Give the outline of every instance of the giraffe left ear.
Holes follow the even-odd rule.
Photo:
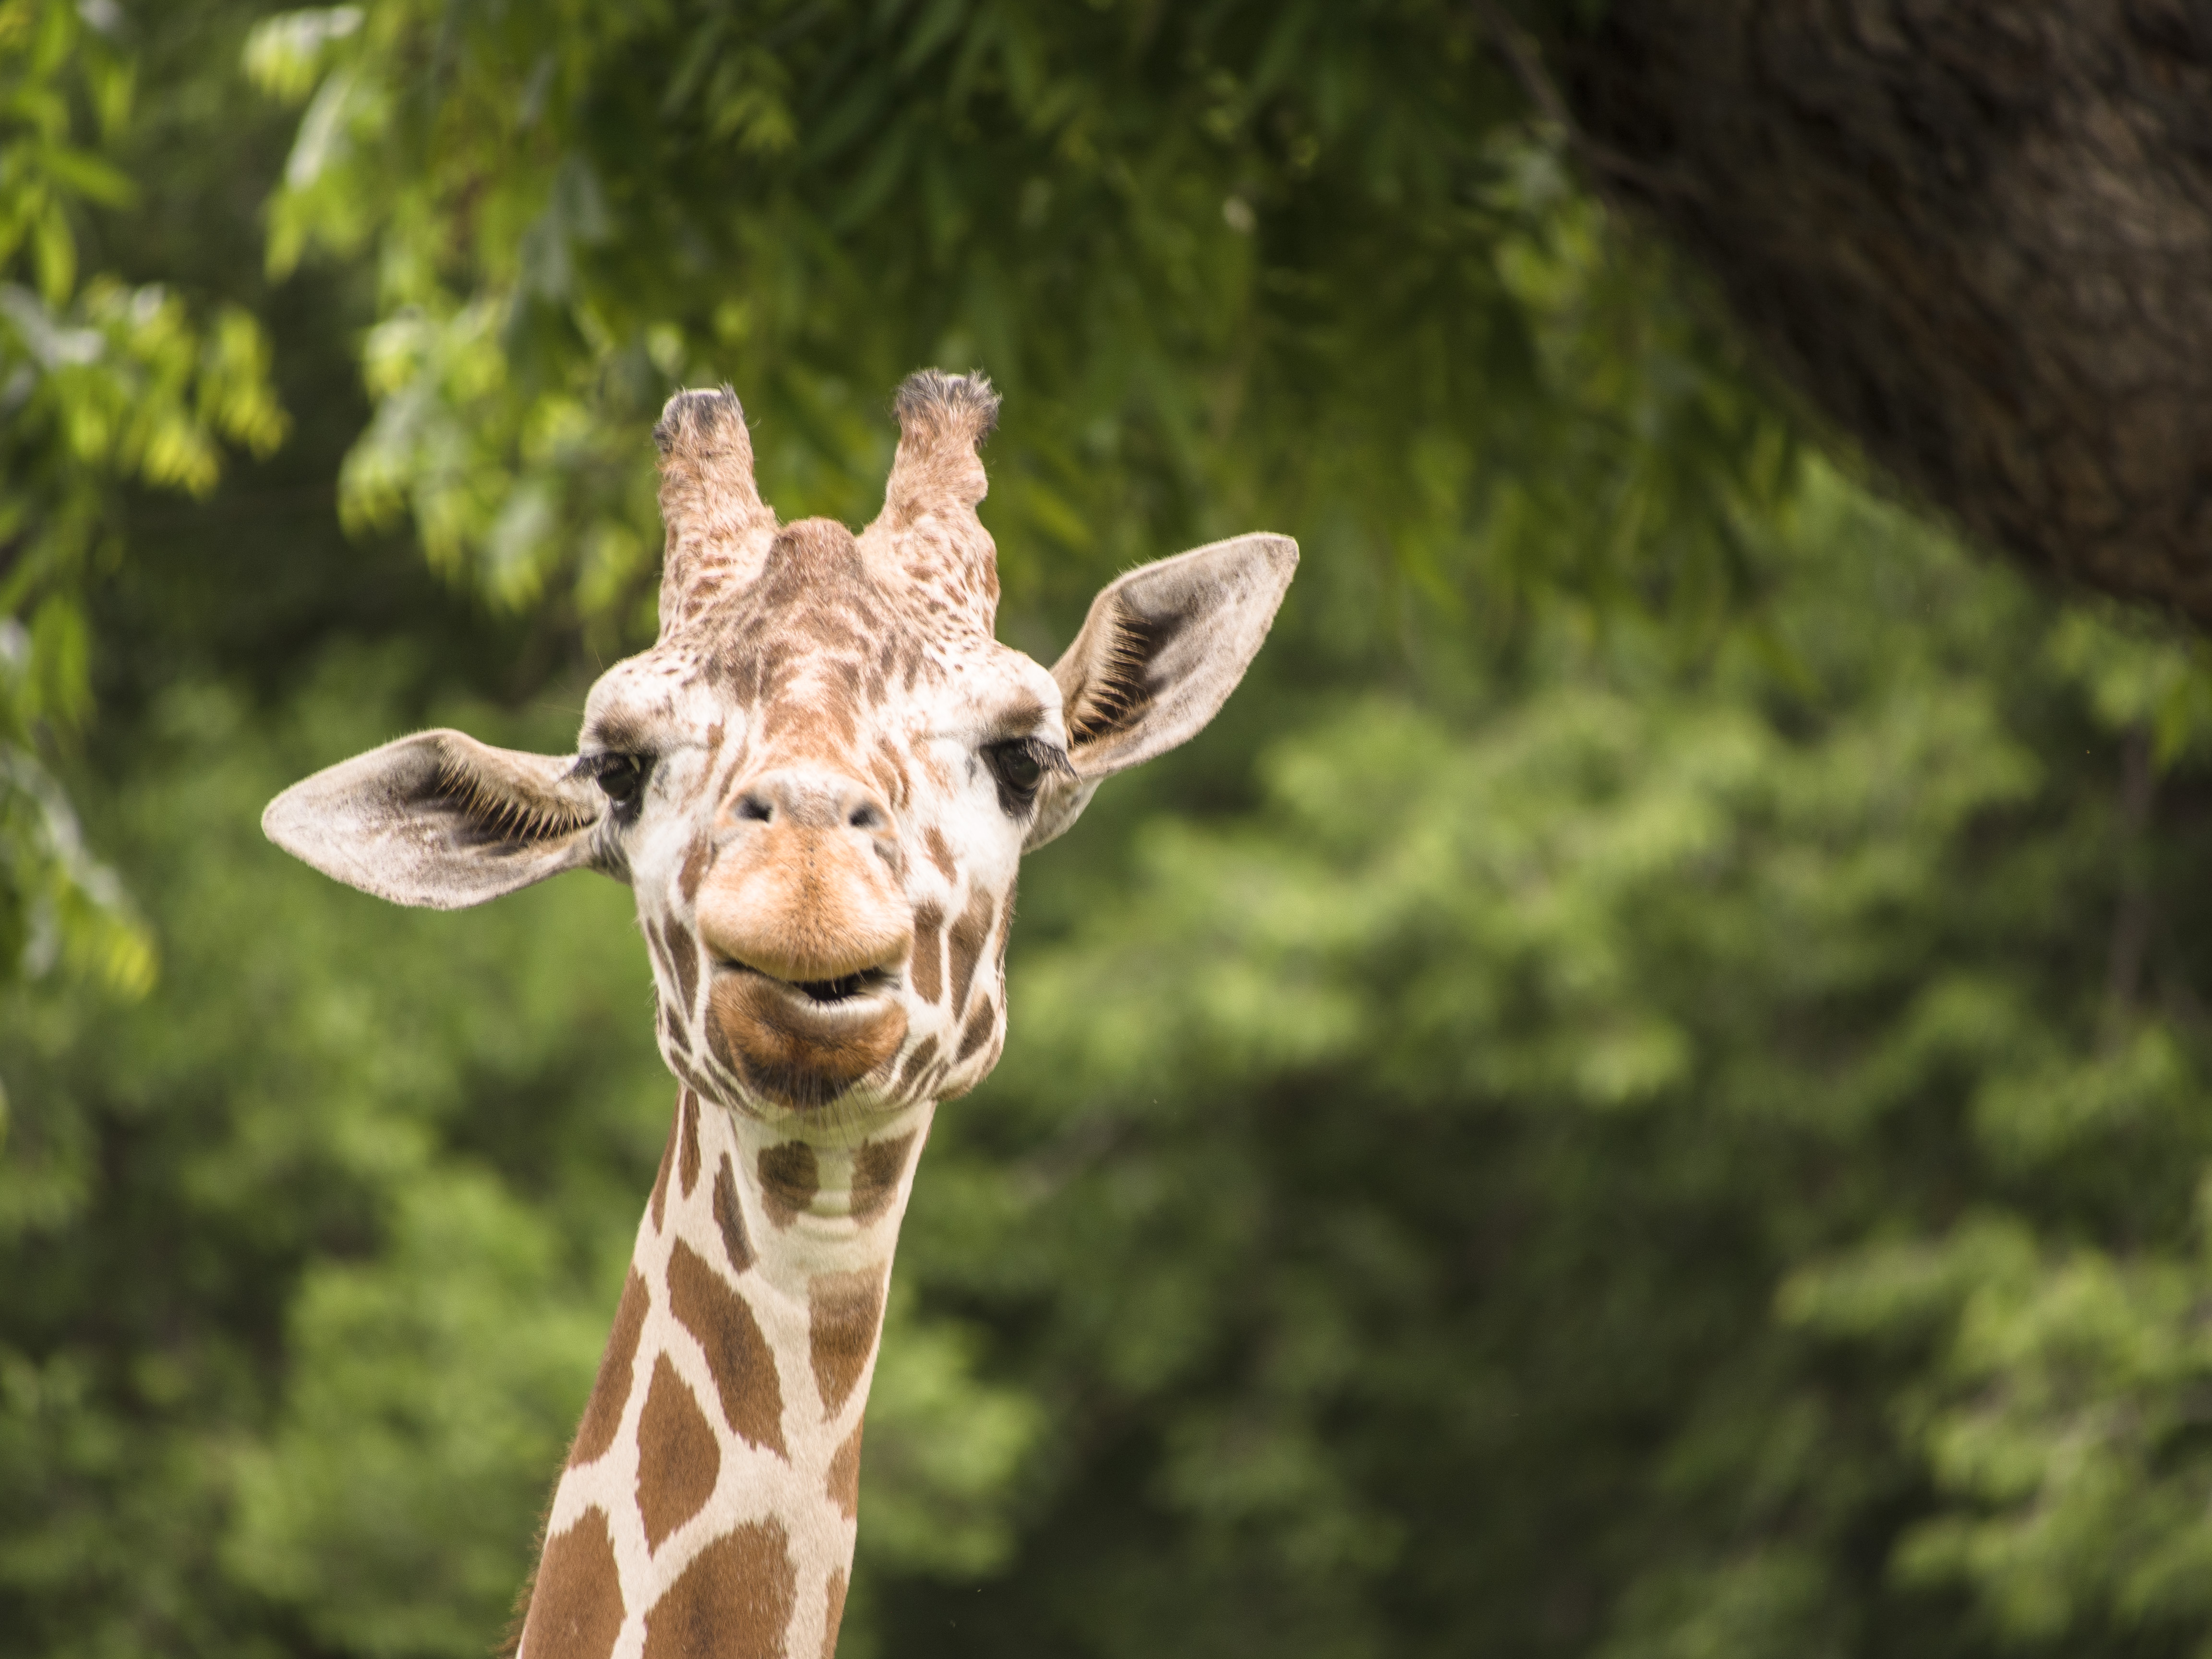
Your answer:
[[[1060,687],[1075,777],[1046,793],[1024,849],[1043,845],[1073,823],[1102,779],[1175,748],[1208,724],[1240,681],[1268,632],[1297,566],[1297,544],[1289,537],[1255,532],[1130,571],[1099,592],[1075,641],[1051,671]]]
[[[606,808],[599,787],[575,775],[574,757],[550,757],[493,748],[456,731],[439,729],[405,737],[318,773],[279,794],[264,811],[261,825],[270,841],[325,873],[371,894],[405,905],[448,909],[473,906],[570,869],[593,865],[593,832]]]

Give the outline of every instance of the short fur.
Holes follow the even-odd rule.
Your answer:
[[[1072,823],[1100,779],[1188,738],[1220,708],[1263,639],[1296,562],[1286,538],[1245,536],[1127,574],[1100,593],[1078,639],[1051,672],[995,641],[996,548],[976,513],[988,483],[978,453],[1000,406],[985,377],[922,371],[896,398],[901,435],[881,514],[859,535],[824,520],[782,526],[756,489],[744,414],[728,389],[678,392],[656,429],[667,542],[658,642],[594,685],[574,757],[494,750],[457,732],[418,733],[317,774],[271,802],[263,823],[277,842],[340,879],[406,904],[471,905],[567,869],[591,867],[632,885],[655,980],[661,1052],[683,1088],[601,1375],[551,1504],[518,1639],[525,1659],[650,1659],[661,1653],[830,1655],[846,1599],[855,1534],[860,1435],[896,1241],[936,1106],[977,1085],[1006,1040],[1005,959],[1019,857]]]

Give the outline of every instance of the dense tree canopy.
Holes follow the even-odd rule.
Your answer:
[[[38,735],[71,732],[86,713],[88,659],[79,585],[114,532],[112,491],[125,479],[204,495],[218,476],[222,437],[264,453],[282,436],[284,421],[268,389],[265,343],[252,317],[233,307],[198,320],[164,285],[82,268],[77,221],[88,205],[128,210],[137,188],[104,151],[121,142],[132,118],[134,65],[90,17],[66,0],[15,0],[0,9],[0,985],[23,963],[43,968],[69,949],[120,986],[145,982],[148,948],[110,874],[88,855],[65,797],[42,760]]]
[[[1016,409],[994,450],[994,509],[1018,590],[1050,600],[1086,593],[1095,572],[1253,514],[1310,520],[1348,574],[1391,556],[1407,580],[1504,603],[1529,584],[1593,594],[1639,582],[1654,599],[1707,607],[1742,585],[1728,514],[1737,495],[1771,491],[1784,443],[1759,405],[1712,369],[1722,349],[1598,223],[1516,118],[1521,105],[1465,14],[1441,3],[1074,8],[1012,0],[996,5],[580,5],[558,11],[403,3],[292,14],[260,28],[246,60],[269,90],[307,100],[271,216],[271,259],[371,253],[379,315],[364,354],[377,415],[347,464],[346,503],[363,520],[408,508],[434,561],[470,567],[494,593],[562,593],[586,611],[638,604],[659,547],[637,432],[672,382],[728,378],[744,388],[769,492],[799,507],[864,514],[888,458],[883,392],[918,361],[985,363]]]
[[[5,511],[0,751],[43,815],[0,849],[28,939],[0,1011],[0,1646],[46,1654],[478,1655],[499,1633],[605,1329],[670,1110],[627,896],[580,876],[459,916],[398,912],[325,882],[261,842],[259,805],[301,774],[421,722],[560,750],[594,665],[639,641],[653,582],[650,417],[672,385],[730,379],[745,398],[778,506],[865,516],[890,457],[889,389],[920,361],[986,366],[1008,392],[984,512],[1003,548],[1006,636],[1048,656],[1115,566],[1259,523],[1300,536],[1305,568],[1254,677],[1200,744],[1123,780],[1026,870],[1001,1070],[940,1116],[908,1222],[866,1446],[860,1568],[842,1652],[1603,1656],[2190,1654],[2212,1636],[2208,1030],[2212,687],[2188,641],[2025,585],[1802,446],[1680,270],[1596,206],[1470,10],[1441,5],[370,4],[272,16],[245,1],[123,8],[0,4],[0,70],[22,94],[0,174],[21,236],[0,245]]]

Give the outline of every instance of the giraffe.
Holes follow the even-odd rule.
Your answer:
[[[665,541],[656,644],[602,674],[587,697],[576,754],[552,757],[491,748],[453,730],[409,735],[318,773],[277,796],[263,817],[270,840],[331,876],[403,905],[465,908],[570,870],[593,869],[631,885],[658,991],[657,1043],[678,1085],[675,1115],[596,1382],[553,1495],[517,1636],[521,1659],[665,1659],[693,1655],[826,1659],[834,1653],[855,1545],[861,1431],[896,1239],[937,1105],[972,1091],[999,1059],[1007,1023],[1004,969],[1020,856],[1066,830],[1103,778],[1181,744],[1212,720],[1258,652],[1293,573],[1297,549],[1287,537],[1251,533],[1133,569],[1099,592],[1075,641],[1050,670],[995,640],[996,547],[975,513],[987,487],[980,452],[1000,404],[986,377],[921,371],[895,398],[901,434],[880,514],[861,533],[820,518],[782,525],[757,490],[746,418],[730,389],[678,392],[656,427]]]

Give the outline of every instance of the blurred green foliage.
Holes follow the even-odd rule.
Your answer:
[[[994,444],[992,500],[1010,582],[1024,596],[1079,602],[1093,577],[1183,539],[1296,520],[1340,601],[1353,654],[1394,618],[1355,598],[1369,567],[1459,623],[1540,592],[1601,602],[1629,592],[1703,623],[1755,586],[1735,532],[1741,501],[1771,501],[1789,473],[1787,434],[1723,367],[1729,354],[1642,257],[1613,239],[1521,124],[1522,103],[1468,9],[1437,0],[1067,6],[1051,0],[480,6],[388,0],[276,16],[257,28],[246,59],[263,88],[306,105],[271,212],[270,259],[281,270],[311,254],[373,260],[378,315],[364,354],[376,415],[346,463],[345,507],[362,523],[410,512],[429,556],[514,604],[550,594],[590,614],[650,612],[659,540],[648,463],[634,440],[673,384],[732,380],[753,416],[764,485],[786,510],[867,517],[888,462],[887,391],[917,362],[984,363],[1018,410]]]
[[[218,477],[220,439],[264,453],[282,438],[285,422],[269,386],[266,341],[252,316],[230,307],[199,320],[159,283],[131,283],[112,272],[81,273],[76,222],[89,208],[128,209],[137,187],[106,153],[124,139],[133,116],[134,63],[107,38],[120,14],[64,0],[8,0],[0,6],[0,983],[49,969],[65,951],[121,988],[143,990],[152,977],[151,948],[112,877],[85,849],[72,809],[50,769],[51,750],[82,724],[90,692],[82,592],[91,566],[112,550],[112,491],[125,479],[204,495]]]
[[[778,504],[866,517],[889,454],[888,389],[917,362],[983,362],[1010,391],[985,511],[1005,550],[1007,636],[1048,655],[1118,564],[1261,522],[1300,536],[1307,563],[1254,678],[1199,744],[1115,785],[1026,874],[1007,1057],[988,1087],[942,1113],[910,1216],[872,1416],[847,1655],[1589,1655],[1592,1659],[2199,1653],[2212,1637],[2211,1121],[2211,766],[2203,648],[2146,621],[2034,592],[1797,447],[1664,258],[1630,245],[1575,187],[1462,9],[1419,0],[1352,7],[380,3],[270,17],[249,0],[124,10],[0,6],[0,70],[52,125],[0,154],[0,197],[40,203],[0,271],[89,357],[57,368],[4,313],[5,713],[49,839],[0,841],[0,869],[33,915],[32,846],[114,917],[65,969],[9,987],[0,1018],[0,1653],[467,1656],[496,1637],[608,1322],[673,1094],[652,1048],[648,971],[620,888],[579,876],[457,917],[398,911],[331,884],[264,845],[255,817],[283,783],[416,723],[562,749],[595,660],[638,640],[653,566],[649,419],[671,384],[730,378],[745,396]],[[273,441],[279,398],[298,422],[284,448],[213,474],[216,441]],[[51,289],[40,236],[76,251]]]

